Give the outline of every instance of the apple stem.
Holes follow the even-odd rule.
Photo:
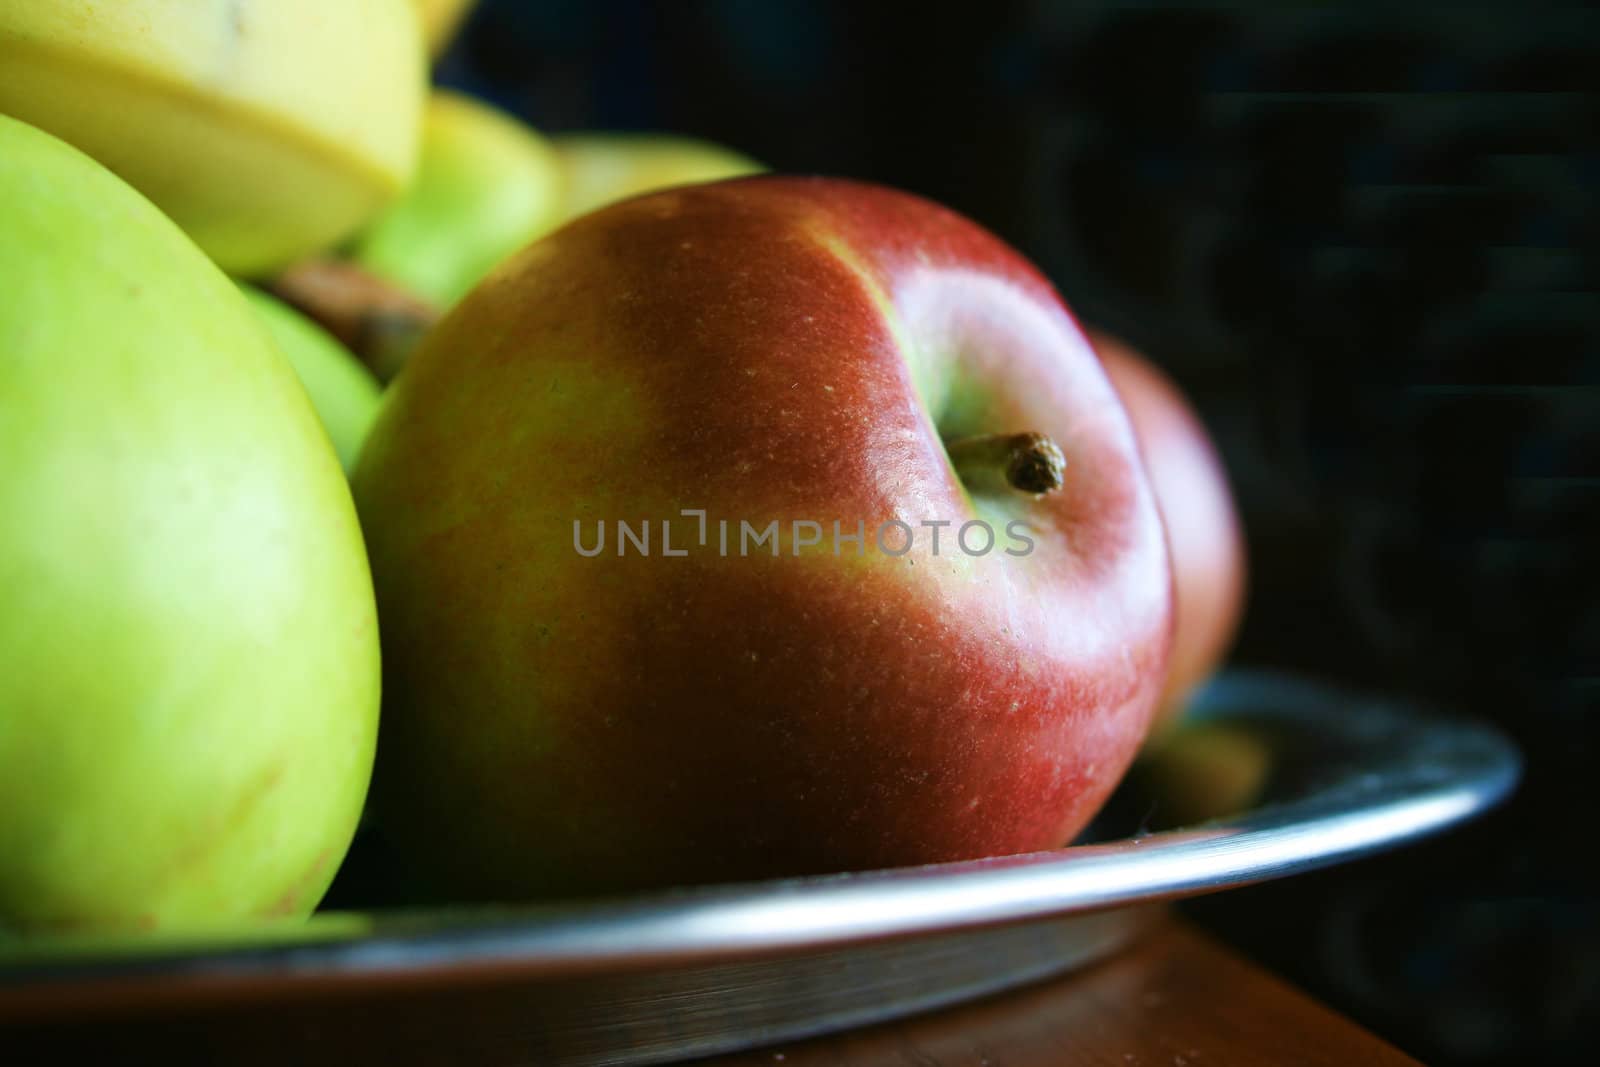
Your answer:
[[[1032,494],[1045,494],[1060,488],[1063,483],[1066,460],[1056,443],[1044,433],[1026,432],[1014,434],[990,434],[967,436],[946,443],[947,452],[959,476],[973,488],[1002,483],[1013,489]]]
[[[272,293],[310,317],[352,351],[383,383],[392,380],[421,338],[439,317],[438,311],[425,300],[349,261],[330,258],[312,258],[288,268],[267,286]]]

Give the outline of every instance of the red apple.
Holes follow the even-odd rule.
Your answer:
[[[1241,526],[1223,465],[1204,425],[1179,388],[1165,373],[1118,339],[1093,329],[1088,333],[1132,420],[1167,529],[1174,581],[1176,622],[1168,676],[1158,715],[1158,729],[1176,719],[1195,688],[1212,674],[1232,644],[1243,610],[1246,579],[1245,552]]]
[[[916,864],[1059,847],[1087,823],[1133,759],[1163,683],[1170,627],[1170,578],[1159,516],[1127,417],[1091,348],[1045,279],[996,238],[948,210],[896,191],[840,181],[759,177],[655,193],[589,214],[507,261],[436,327],[395,382],[353,478],[379,592],[387,678],[374,813],[441,894],[493,899]],[[773,521],[774,543],[749,542]]]

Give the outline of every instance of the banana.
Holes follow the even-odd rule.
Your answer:
[[[475,6],[476,0],[414,0],[421,19],[424,36],[431,54],[437,56],[447,47],[468,12]]]
[[[246,277],[265,274],[345,239],[400,192],[414,169],[427,67],[418,19],[410,0],[0,0],[0,111],[52,132],[105,164],[163,209],[225,270]]]
[[[705,182],[759,172],[765,168],[746,156],[725,147],[692,138],[654,134],[574,133],[551,138],[564,172],[565,195],[562,210],[563,222],[615,201],[670,186]]]
[[[468,96],[441,90],[433,93],[426,108],[421,162],[416,182],[355,244],[354,259],[374,273],[445,309],[450,306],[501,260],[553,225],[560,207],[561,175],[555,155],[542,135],[512,117]]]

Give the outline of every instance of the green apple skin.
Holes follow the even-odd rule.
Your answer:
[[[760,173],[764,168],[749,157],[720,145],[692,138],[659,134],[589,132],[558,135],[551,138],[563,175],[563,195],[560,218],[567,221],[620,200],[676,186],[701,183]]]
[[[352,480],[372,557],[386,652],[386,704],[372,817],[442,898],[500,900],[906,865],[1048,849],[1068,842],[1100,806],[1139,748],[1163,680],[1170,628],[1170,576],[1160,520],[1127,417],[1085,338],[1047,282],[1014,252],[967,220],[908,194],[847,182],[766,176],[682,188],[625,201],[569,224],[504,264],[433,330],[392,385]],[[716,552],[718,518],[755,524],[811,520],[872,531],[887,519],[953,521],[936,557],[926,528],[905,557],[819,545],[797,556]],[[975,433],[1048,433],[1068,459],[1064,487],[1041,497],[962,484],[941,442]],[[1022,556],[951,553],[953,531],[971,518],[1030,523],[1036,548]],[[650,520],[656,553],[579,557],[572,524]],[[697,521],[681,509],[706,509],[711,548],[695,548]],[[669,520],[678,556],[663,557],[658,522]]]
[[[304,391],[233,284],[159,210],[90,158],[36,129],[0,116],[0,279],[0,568],[0,926],[25,929],[172,929],[310,912],[343,858],[362,808],[375,746],[380,674],[372,583],[348,485]]]
[[[562,177],[553,149],[539,133],[513,117],[475,99],[445,90],[434,90],[425,110],[421,158],[416,179],[399,201],[388,209],[356,243],[354,258],[368,269],[444,309],[449,307],[495,265],[556,223]]]
[[[381,403],[382,387],[367,368],[326,331],[283,302],[251,286],[240,287],[303,384],[345,470],[351,470]]]

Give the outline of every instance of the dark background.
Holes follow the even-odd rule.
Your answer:
[[[1600,704],[1600,352],[1596,193],[1600,183],[1600,16],[1579,8],[1358,6],[1287,11],[1249,5],[979,3],[957,6],[767,0],[676,3],[487,0],[441,67],[441,81],[482,94],[544,129],[674,130],[728,143],[780,170],[870,178],[937,198],[991,227],[1043,266],[1081,317],[1121,334],[1166,367],[1194,398],[1225,454],[1248,531],[1253,587],[1234,662],[1285,667],[1416,697],[1496,722],[1519,741],[1528,762],[1519,796],[1492,817],[1422,846],[1327,873],[1195,902],[1189,912],[1236,944],[1427,1061],[1456,1064],[1590,1062],[1600,1005],[1600,931],[1595,880],[1581,870],[1595,848],[1592,762]]]

